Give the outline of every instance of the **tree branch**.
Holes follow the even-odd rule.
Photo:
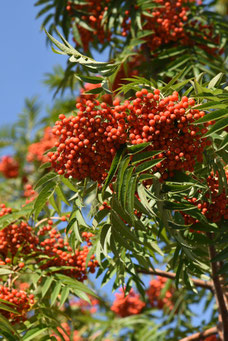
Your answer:
[[[228,309],[227,311],[226,301],[223,292],[222,285],[221,285],[218,273],[219,271],[219,267],[217,262],[211,262],[212,276],[212,278],[214,286],[215,296],[218,307],[219,313],[219,323],[220,321],[222,328],[222,332],[220,329],[219,331],[219,335],[222,340],[223,341],[228,341]],[[216,257],[216,250],[213,244],[209,246],[209,251],[210,259],[212,259]],[[208,233],[208,237],[212,240],[213,239],[213,235]]]
[[[141,273],[155,275],[171,279],[175,279],[176,278],[176,274],[174,273],[164,271],[157,269],[156,268],[154,272],[152,269],[148,271],[139,269],[138,272]],[[213,283],[210,281],[205,281],[198,279],[191,278],[191,279],[195,286],[201,287],[213,291]]]
[[[205,331],[196,333],[192,335],[186,337],[180,340],[181,341],[201,341],[203,337],[204,338],[217,334],[217,327],[213,327]]]

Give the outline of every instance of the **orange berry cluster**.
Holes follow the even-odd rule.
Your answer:
[[[189,29],[191,26],[194,30],[194,36],[192,39],[190,35],[188,35],[188,31],[186,29],[186,36],[183,42],[183,44],[191,46],[197,45],[197,46],[205,51],[209,54],[213,56],[220,55],[224,52],[224,48],[220,49],[219,46],[221,38],[220,37],[215,31],[214,26],[211,24],[203,24],[196,20],[192,20],[189,25]],[[205,45],[202,41],[201,43],[194,41],[194,37],[205,41]],[[207,41],[214,45],[217,45],[213,47],[207,45]]]
[[[31,144],[28,149],[27,160],[29,162],[38,161],[42,163],[48,162],[48,157],[45,155],[44,154],[47,150],[53,147],[54,147],[56,140],[55,136],[52,134],[52,130],[51,127],[46,127],[44,131],[44,135],[42,139],[38,142]]]
[[[92,233],[83,232],[82,236],[88,244],[84,245],[81,250],[79,249],[73,251],[68,242],[63,240],[60,234],[52,225],[50,220],[49,225],[45,226],[39,231],[39,235],[44,237],[43,241],[40,242],[40,257],[42,264],[40,265],[41,269],[47,269],[51,267],[60,267],[60,271],[62,273],[66,275],[76,279],[79,281],[84,281],[87,277],[87,272],[94,273],[98,263],[95,259],[94,261],[95,256],[93,254],[88,264],[88,269],[86,269],[86,260],[89,250],[88,246],[92,245],[90,239],[93,235]],[[42,254],[52,258],[47,260],[46,258],[42,259]],[[66,266],[72,267],[73,268],[61,270],[61,268]]]
[[[193,171],[196,161],[203,162],[203,152],[206,146],[211,142],[201,136],[208,130],[203,126],[193,125],[194,122],[205,115],[205,113],[191,107],[195,105],[195,101],[185,96],[180,100],[178,99],[179,95],[176,91],[170,96],[163,98],[160,97],[160,91],[156,88],[153,93],[149,93],[146,89],[136,92],[136,98],[126,106],[130,113],[127,117],[129,124],[129,143],[134,145],[146,142],[151,142],[149,150],[159,150],[163,151],[155,158],[165,158],[165,160],[157,164],[153,169],[154,172],[160,172],[164,180],[169,176],[173,176],[173,170]]]
[[[32,227],[30,227],[26,222],[22,221],[20,222],[11,224],[6,227],[0,231],[0,253],[5,259],[1,261],[1,265],[11,262],[11,258],[7,257],[14,257],[18,251],[22,254],[28,254],[32,251],[36,249],[38,243],[38,239],[33,233]],[[7,209],[3,203],[1,206],[0,216],[12,213],[12,209],[8,208]]]
[[[73,251],[68,242],[64,241],[61,237],[60,233],[53,227],[53,221],[48,219],[48,225],[43,227],[38,233],[41,240],[34,234],[33,230],[26,222],[22,221],[15,223],[9,225],[0,231],[0,255],[4,259],[0,259],[0,265],[11,264],[14,256],[20,251],[20,255],[27,255],[34,251],[34,258],[39,257],[38,259],[41,269],[46,269],[53,266],[56,267],[60,267],[61,272],[80,281],[87,279],[87,272],[94,273],[98,263],[95,259],[95,255],[92,255],[88,264],[88,269],[86,269],[86,259],[89,251],[89,247],[92,245],[91,241],[92,233],[86,232],[82,232],[82,237],[85,241],[87,245],[85,245],[80,249]],[[11,208],[7,208],[3,203],[0,207],[0,217],[11,213],[12,212]],[[69,269],[61,270],[62,265],[72,267]],[[17,265],[21,268],[24,268],[24,263],[21,262]],[[63,216],[60,220],[65,221],[67,217]],[[50,257],[50,259],[44,258],[43,260],[42,255]]]
[[[22,221],[21,222],[12,224],[9,225],[2,230],[0,232],[0,254],[4,254],[2,255],[6,256],[9,254],[13,256],[15,256],[18,251],[19,250],[21,254],[28,254],[37,247],[38,239],[37,237],[33,235],[32,228],[26,222]]]
[[[149,290],[148,288],[147,293],[149,300],[149,301],[152,307],[160,309],[167,308],[172,311],[174,305],[172,301],[173,291],[172,289],[168,289],[165,293],[163,297],[161,297],[161,293],[166,284],[167,280],[167,279],[162,277],[158,277],[158,278],[151,280]]]
[[[125,291],[121,288],[119,293],[115,293],[116,298],[112,305],[111,310],[121,317],[125,317],[138,314],[142,311],[146,304],[142,301],[141,302],[140,297],[139,295],[135,293],[133,289],[130,290],[129,294],[125,296]]]
[[[163,45],[173,43],[175,45],[180,44],[183,46],[192,46],[196,45],[210,54],[215,56],[224,52],[218,48],[220,42],[220,38],[212,25],[204,24],[197,20],[191,20],[189,16],[190,10],[189,3],[195,3],[195,0],[180,0],[176,1],[172,0],[155,0],[153,1],[159,6],[147,11],[149,15],[143,14],[141,20],[146,24],[142,27],[146,30],[151,30],[153,33],[144,38],[146,40],[146,44],[152,52]],[[129,18],[129,11],[125,11],[125,15],[123,23],[123,36],[127,36],[129,34],[131,21]],[[208,42],[218,45],[214,47],[208,46]],[[198,42],[196,38],[206,42]],[[202,1],[197,1],[199,5]]]
[[[103,17],[104,13],[107,8],[103,3],[107,4],[111,0],[102,1],[104,0],[89,0],[83,5],[76,4],[73,2],[69,1],[66,8],[69,14],[72,18],[73,26],[74,24],[77,28],[81,37],[82,42],[84,50],[87,51],[90,43],[93,43],[95,38],[97,39],[100,44],[104,44],[104,42],[110,40],[111,33],[105,31],[103,25],[101,24]],[[75,11],[77,16],[80,11],[82,13],[81,18],[82,21],[85,21],[92,30],[92,31],[84,27],[75,21]],[[74,39],[75,42],[78,46],[78,42]]]
[[[187,7],[187,3],[191,2],[195,2],[195,0],[180,0],[176,1],[170,0],[155,0],[154,2],[160,6],[154,8],[149,12],[153,17],[143,17],[146,22],[145,29],[153,31],[152,35],[147,38],[147,44],[152,51],[164,44],[167,44],[171,42],[176,42],[183,41],[186,35],[184,30],[184,26],[189,17],[187,17],[189,8]]]
[[[13,158],[9,156],[4,156],[1,158],[0,165],[0,173],[6,178],[14,178],[18,177],[19,171],[19,165],[17,161]]]
[[[145,89],[136,92],[136,97],[131,102],[127,100],[122,105],[117,98],[113,102],[113,107],[109,107],[106,103],[95,100],[76,104],[78,109],[77,116],[71,116],[67,118],[61,114],[53,129],[53,134],[60,137],[56,143],[57,151],[48,153],[52,166],[58,174],[63,174],[67,177],[71,176],[76,179],[81,180],[87,177],[101,183],[106,177],[113,158],[120,145],[126,143],[132,145],[151,142],[147,150],[162,150],[155,158],[166,158],[153,167],[153,172],[160,172],[163,180],[172,175],[174,170],[193,171],[196,161],[203,162],[203,152],[206,146],[211,142],[201,136],[207,131],[206,124],[201,126],[192,124],[197,120],[205,115],[205,113],[193,108],[195,101],[184,96],[180,101],[176,92],[166,98],[161,98],[159,89],[155,89],[153,93]]]
[[[186,198],[190,203],[194,204],[209,221],[216,223],[223,219],[228,220],[228,198],[225,192],[225,188],[219,195],[219,179],[218,174],[213,175],[213,171],[207,179],[207,183],[209,190],[205,195],[206,201],[199,200],[195,197],[191,198]],[[185,220],[185,224],[188,225],[200,222],[194,218],[183,212],[182,213]],[[228,170],[226,170],[227,185],[228,183]],[[200,195],[200,190],[199,193]]]
[[[208,53],[214,56],[222,53],[218,47],[209,47],[207,43],[208,42],[218,45],[220,42],[220,38],[212,25],[204,24],[197,20],[191,20],[189,15],[191,2],[201,4],[201,1],[191,0],[155,0],[156,7],[148,11],[148,15],[142,14],[141,19],[144,30],[152,31],[153,33],[144,38],[148,47],[153,52],[162,45],[172,43],[175,45],[180,44],[186,46],[192,46],[196,44]],[[66,8],[78,30],[81,37],[83,37],[82,42],[84,50],[87,51],[90,44],[94,42],[94,36],[101,45],[106,41],[110,41],[114,36],[112,31],[106,29],[102,22],[105,12],[110,1],[102,1],[88,0],[86,4],[82,6],[69,1]],[[127,10],[122,13],[121,31],[124,38],[130,34],[131,26],[131,10]],[[76,22],[75,18],[81,10],[81,18],[94,32]],[[205,40],[205,44],[194,39]],[[139,6],[135,5],[133,11],[137,10]],[[77,45],[80,44],[73,38]]]
[[[0,299],[1,299],[14,304],[15,305],[8,305],[8,307],[16,311],[15,312],[15,313],[2,309],[0,309],[0,314],[1,314],[8,320],[13,324],[25,321],[26,319],[26,315],[31,306],[34,304],[34,295],[28,295],[25,291],[13,289],[0,285]]]
[[[60,139],[56,142],[57,151],[48,153],[52,166],[58,174],[63,174],[67,177],[71,176],[76,179],[81,180],[88,177],[95,181],[102,182],[105,178],[110,167],[113,158],[120,145],[126,142],[127,135],[126,130],[127,126],[125,121],[126,113],[124,113],[121,106],[110,108],[106,103],[95,100],[91,101],[87,100],[85,104],[79,103],[75,104],[78,110],[77,116],[71,116],[67,118],[63,114],[59,115],[60,120],[56,122],[52,132]]]

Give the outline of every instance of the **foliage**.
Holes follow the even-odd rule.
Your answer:
[[[127,1],[40,0],[34,5],[42,7],[36,17],[45,17],[42,24],[54,52],[70,56],[65,70],[56,66],[47,76],[45,82],[56,96],[62,91],[61,98],[56,98],[53,107],[48,109],[45,117],[39,118],[40,107],[35,98],[25,100],[25,107],[14,126],[0,131],[0,148],[11,145],[14,155],[4,155],[0,162],[0,194],[1,200],[0,223],[0,315],[2,340],[172,340],[186,340],[203,340],[227,340],[227,266],[228,172],[227,163],[228,126],[227,47],[227,23],[224,17],[214,11],[215,2],[206,4],[193,1]],[[198,315],[193,306],[200,303],[203,307],[204,318],[199,325],[193,321]],[[108,61],[100,62],[93,58],[95,51],[101,53],[107,48],[109,55]],[[110,297],[111,286],[114,291],[119,290],[114,301]],[[64,97],[64,89],[71,89],[71,96]],[[75,47],[67,41],[73,34]],[[150,275],[157,276],[151,280]],[[218,320],[221,324],[217,330]]]

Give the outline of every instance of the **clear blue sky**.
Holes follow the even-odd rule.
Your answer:
[[[66,60],[66,56],[61,56],[53,53],[50,47],[47,47],[45,40],[45,33],[40,30],[42,19],[35,20],[38,8],[34,6],[35,1],[21,0],[13,0],[9,1],[2,1],[0,9],[0,28],[1,50],[0,60],[1,70],[1,79],[0,90],[1,106],[0,110],[1,120],[1,125],[15,122],[17,115],[23,107],[25,97],[31,97],[35,95],[39,95],[40,99],[43,103],[50,104],[52,100],[52,94],[42,84],[45,72],[50,72],[55,64],[60,64],[64,65]]]

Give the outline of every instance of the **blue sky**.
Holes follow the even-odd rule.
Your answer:
[[[1,119],[1,125],[15,122],[18,114],[23,107],[25,97],[30,97],[38,95],[42,103],[51,104],[52,98],[52,94],[42,84],[45,72],[50,72],[55,64],[60,64],[64,65],[66,60],[66,56],[61,56],[53,53],[50,47],[46,45],[45,38],[45,33],[40,30],[42,19],[35,20],[38,8],[33,6],[35,1],[21,0],[13,0],[9,1],[2,1],[0,15],[0,28],[1,50],[0,60],[1,70],[1,83],[0,87],[1,107],[0,111]]]

